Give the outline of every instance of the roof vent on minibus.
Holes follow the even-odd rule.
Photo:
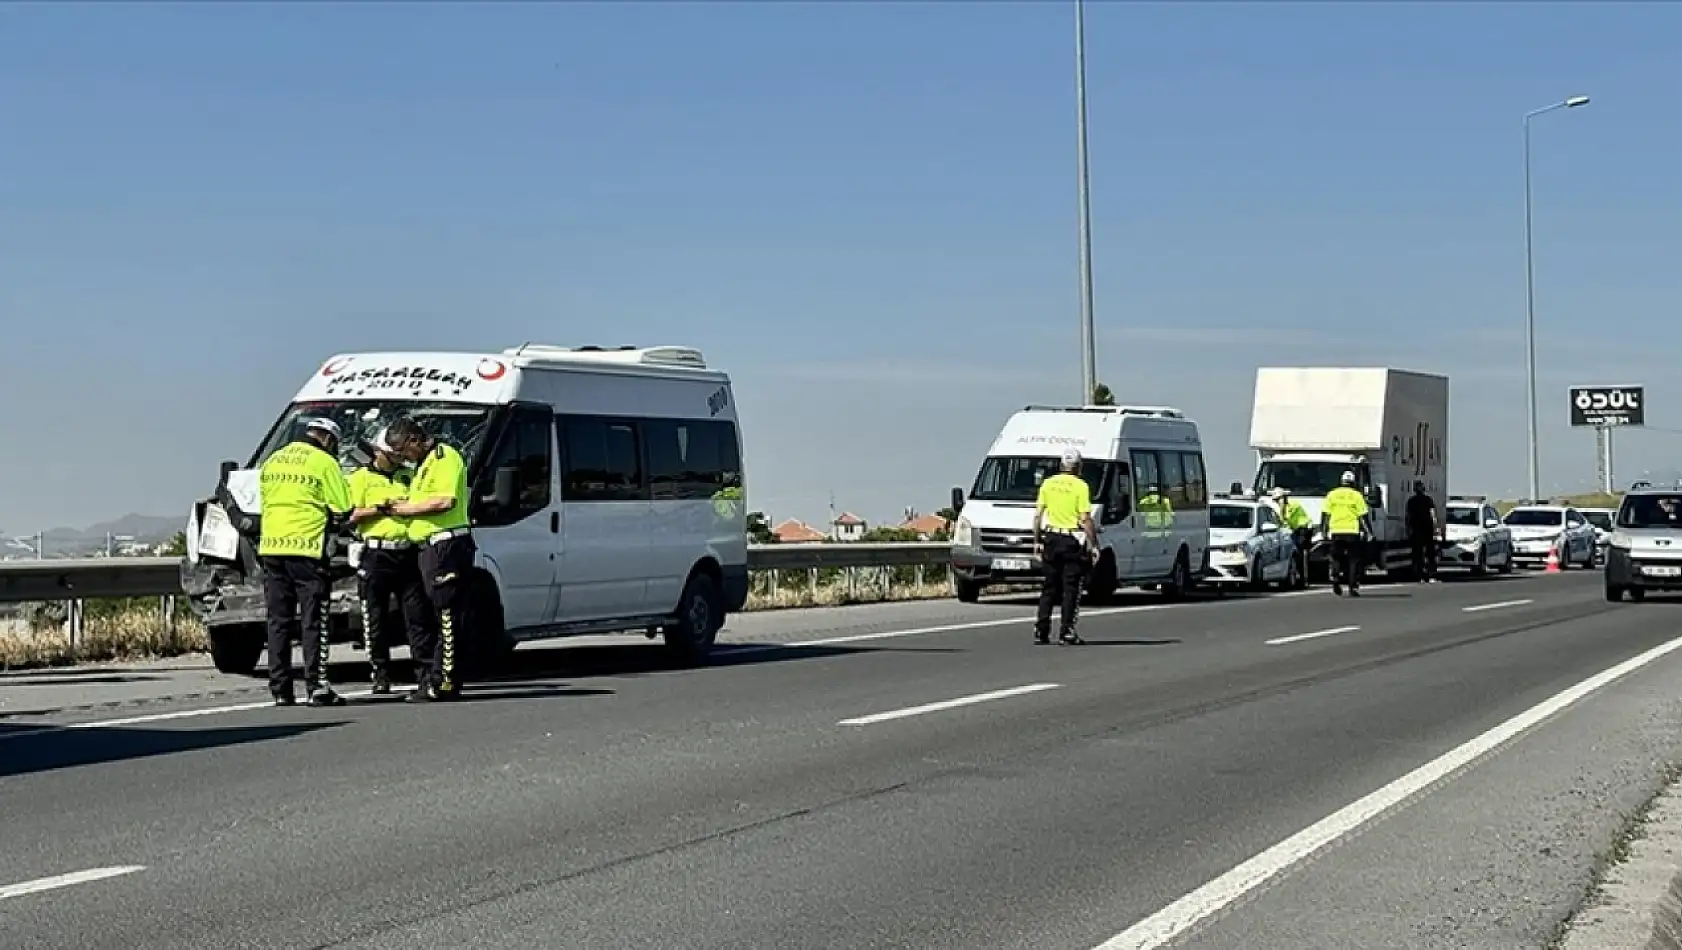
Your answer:
[[[632,346],[605,347],[592,345],[569,347],[530,343],[525,343],[520,346],[503,350],[504,355],[540,360],[605,362],[676,366],[705,369],[707,365],[701,352],[692,348],[676,346],[659,346],[643,348]]]

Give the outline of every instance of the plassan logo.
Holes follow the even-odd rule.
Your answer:
[[[336,375],[341,372],[353,362],[353,358],[346,357],[329,361],[322,367],[321,374],[324,377],[331,377]]]
[[[506,365],[499,361],[490,359],[482,359],[479,363],[477,369],[477,375],[487,381],[494,381],[504,376],[507,370]]]

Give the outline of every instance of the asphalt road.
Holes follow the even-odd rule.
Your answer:
[[[825,617],[746,618],[734,649],[706,670],[664,671],[641,645],[532,651],[530,676],[478,686],[468,703],[429,707],[369,701],[329,710],[257,708],[178,697],[102,713],[97,703],[0,721],[0,947],[11,948],[763,948],[1035,949],[1539,947],[1586,889],[1594,856],[1682,750],[1681,652],[1642,656],[1682,634],[1682,602],[1607,605],[1594,572],[1369,589],[1360,601],[1309,594],[1165,606],[1150,598],[1084,617],[1085,648],[1032,647],[1020,603],[846,609]]]

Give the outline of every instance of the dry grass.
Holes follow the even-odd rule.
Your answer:
[[[208,645],[203,626],[184,608],[178,610],[174,625],[166,624],[158,606],[147,605],[102,612],[91,611],[85,619],[81,642],[73,648],[66,625],[56,621],[0,620],[0,670],[60,666],[83,662],[164,658],[207,651]],[[900,582],[884,585],[881,573],[859,570],[852,586],[842,577],[811,589],[806,572],[786,572],[774,586],[769,574],[755,574],[746,610],[757,611],[892,601],[939,599],[952,596],[949,582],[931,569],[927,582]]]
[[[72,648],[67,627],[57,623],[33,624],[20,620],[0,627],[0,669],[67,665],[79,662],[161,658],[208,650],[203,627],[193,617],[178,615],[173,625],[166,623],[159,608],[136,607],[87,617],[84,622],[81,642]]]
[[[861,582],[855,591],[849,592],[845,584],[822,585],[815,590],[805,586],[781,586],[774,592],[765,589],[763,584],[756,584],[747,602],[747,610],[754,611],[803,608],[892,601],[939,599],[952,596],[952,589],[946,581],[930,583],[895,585],[885,594],[879,586]]]

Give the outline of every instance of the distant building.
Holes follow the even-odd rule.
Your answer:
[[[925,541],[933,540],[936,534],[950,531],[951,524],[944,518],[935,514],[930,514],[911,518],[899,525],[899,529],[915,533],[920,540]]]
[[[861,539],[867,528],[867,521],[849,512],[844,512],[831,523],[833,537],[837,541],[844,542],[857,541]]]
[[[788,519],[776,525],[772,531],[778,542],[783,544],[823,542],[826,538],[824,534],[804,522],[794,519]]]

